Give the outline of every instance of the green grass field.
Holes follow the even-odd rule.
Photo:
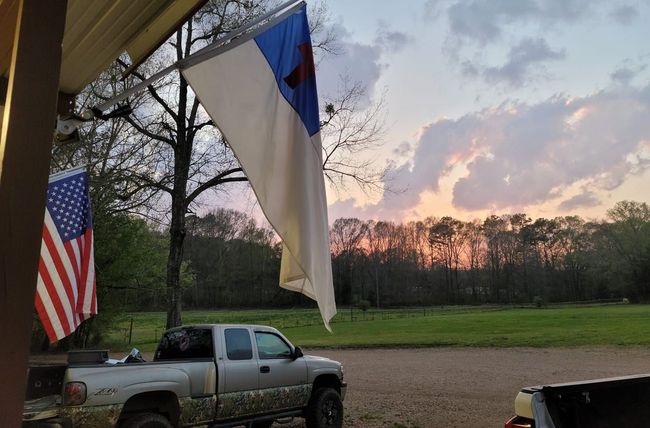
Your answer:
[[[183,316],[184,323],[251,323],[271,325],[281,329],[295,344],[305,347],[380,347],[459,346],[504,347],[639,346],[650,346],[650,305],[604,305],[600,306],[575,306],[543,309],[496,307],[454,307],[388,311],[368,311],[365,316],[356,311],[352,323],[349,312],[342,309],[332,325],[335,334],[330,334],[317,321],[319,317],[316,310],[307,310],[186,311]],[[136,313],[121,318],[106,345],[115,350],[128,348],[133,345],[144,351],[153,350],[163,329],[165,313]],[[126,344],[131,317],[133,321],[132,345]]]

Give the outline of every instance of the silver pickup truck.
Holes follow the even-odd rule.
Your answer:
[[[276,329],[264,326],[248,325],[194,325],[170,329],[164,333],[154,355],[154,361],[110,365],[100,362],[70,363],[66,366],[30,367],[28,394],[23,416],[23,427],[83,427],[160,428],[197,426],[224,427],[235,426],[268,427],[277,419],[304,417],[308,427],[341,427],[343,416],[342,402],[346,391],[342,365],[336,361],[314,356],[306,356]]]

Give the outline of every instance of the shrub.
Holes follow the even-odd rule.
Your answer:
[[[533,302],[535,306],[535,307],[540,308],[545,307],[546,305],[545,299],[541,296],[536,296],[533,298]]]
[[[368,300],[360,300],[357,305],[358,309],[363,310],[361,311],[365,312],[370,308],[371,304]]]

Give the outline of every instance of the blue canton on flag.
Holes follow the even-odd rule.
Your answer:
[[[68,241],[76,238],[83,234],[91,224],[91,215],[88,194],[87,181],[84,174],[69,177],[49,184],[48,190],[47,208],[52,216],[57,229],[63,241]]]
[[[296,13],[256,37],[255,41],[268,62],[273,72],[280,91],[286,99],[297,112],[301,118],[311,137],[320,130],[317,89],[311,40],[308,23],[306,16],[306,6],[303,5]]]

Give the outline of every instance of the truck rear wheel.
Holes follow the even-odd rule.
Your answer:
[[[338,428],[342,427],[343,415],[343,407],[339,393],[334,388],[319,388],[313,394],[306,411],[306,424],[308,428]]]
[[[143,413],[134,416],[126,420],[126,421],[122,426],[122,428],[173,428],[173,427],[169,420],[164,416],[160,414],[154,413]]]

